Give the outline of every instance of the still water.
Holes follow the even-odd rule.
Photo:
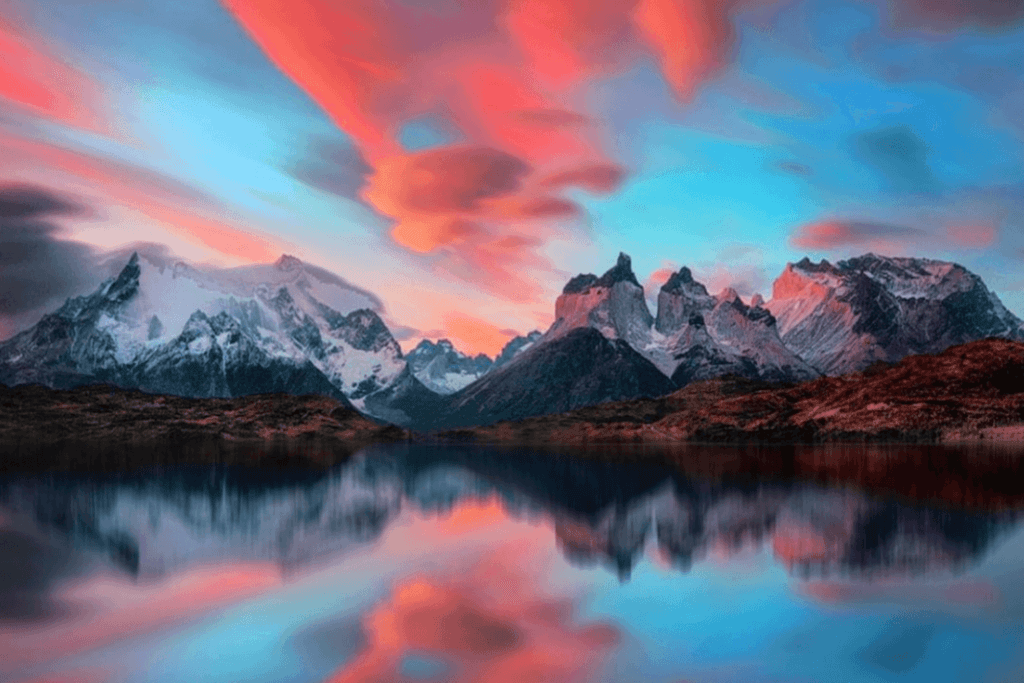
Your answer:
[[[191,465],[106,474],[9,474],[0,479],[0,681],[122,682],[569,682],[883,682],[1024,682],[1024,525],[1015,505],[981,506],[882,494],[852,485],[721,477],[687,477],[676,468],[481,449],[401,446],[369,449],[330,469],[285,470]]]

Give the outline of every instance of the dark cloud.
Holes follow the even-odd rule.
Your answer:
[[[301,182],[316,189],[348,199],[360,201],[359,192],[366,182],[367,177],[373,170],[356,147],[350,145],[334,142],[319,142],[312,145],[305,157],[288,170],[292,176]]]
[[[0,187],[0,319],[15,320],[52,302],[71,296],[96,283],[94,268],[95,255],[91,247],[83,243],[60,238],[61,228],[51,220],[57,217],[81,215],[88,212],[76,203],[46,189],[19,185]]]
[[[965,26],[975,26],[990,29],[1010,28],[1024,19],[1024,0],[889,0],[893,21],[898,26],[905,26],[943,31],[952,31]]]
[[[810,176],[813,172],[809,166],[795,161],[783,161],[777,163],[775,166],[776,169],[793,175],[804,176]]]
[[[26,220],[54,215],[73,215],[85,212],[79,205],[40,188],[24,185],[9,185],[0,188],[0,220],[6,221],[15,220]]]
[[[801,227],[791,236],[790,243],[796,248],[816,250],[826,250],[850,246],[862,246],[874,244],[901,243],[911,239],[917,239],[927,236],[926,232],[916,228],[886,224],[858,221],[845,221],[837,220],[812,223]]]
[[[929,193],[938,190],[938,183],[928,163],[928,146],[912,129],[904,125],[900,125],[857,134],[852,138],[851,145],[855,156],[863,163],[871,167],[885,179],[890,190],[897,192]]]

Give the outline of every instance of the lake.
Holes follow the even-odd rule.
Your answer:
[[[1018,683],[1024,680],[1024,490],[1018,467],[997,453],[897,447],[745,453],[694,447],[681,454],[591,450],[584,454],[404,444],[368,448],[335,464],[247,467],[231,462],[154,464],[144,455],[122,454],[119,463],[146,462],[143,467],[83,467],[5,473],[0,480],[0,681],[305,682],[797,682],[871,683],[889,681]]]

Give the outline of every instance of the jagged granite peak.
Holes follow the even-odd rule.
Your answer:
[[[594,287],[610,288],[619,282],[630,282],[639,288],[640,284],[632,270],[630,257],[624,253],[620,251],[616,264],[599,278],[592,274],[581,274],[574,277],[563,287],[563,294],[584,293]]]
[[[765,301],[760,293],[755,293],[751,298],[750,306],[754,308],[763,307],[765,303]]]
[[[440,394],[450,394],[463,388],[488,372],[493,367],[493,361],[484,354],[470,356],[457,350],[449,339],[440,339],[435,343],[424,339],[405,358],[414,375],[428,388]]]
[[[620,252],[617,259],[616,265],[607,271],[602,276],[596,283],[597,286],[610,287],[619,282],[630,282],[639,287],[640,285],[631,267],[631,258],[623,252]]]
[[[731,287],[727,287],[720,292],[715,298],[720,302],[731,303],[741,301],[738,291]]]
[[[659,291],[655,329],[662,334],[671,334],[687,323],[695,315],[700,316],[714,306],[715,298],[710,295],[703,284],[694,280],[691,272],[687,267],[683,267],[672,275]]]
[[[679,385],[729,374],[773,381],[791,381],[814,378],[818,373],[784,345],[778,334],[774,317],[765,308],[745,305],[734,289],[728,287],[716,296],[709,295],[705,286],[693,279],[688,269],[683,268],[670,279],[671,286],[664,286],[659,293],[654,342],[646,355]]]
[[[661,290],[671,293],[678,293],[686,291],[695,290],[694,293],[707,295],[707,291],[704,285],[695,281],[689,268],[684,266],[678,271],[672,274],[668,280],[662,285]]]
[[[978,276],[958,264],[923,258],[891,257],[868,254],[822,267],[805,260],[788,265],[773,287],[773,298],[765,305],[777,319],[783,341],[823,374],[840,374],[864,369],[876,361],[894,362],[910,354],[936,353],[954,345],[991,337],[1024,339],[1021,321],[1009,312]]]
[[[545,339],[553,339],[580,327],[593,327],[610,339],[624,339],[635,348],[642,348],[649,344],[651,326],[654,320],[648,309],[643,290],[632,271],[630,257],[620,252],[616,265],[610,269],[600,278],[588,274],[577,276],[570,281],[556,301],[554,323],[545,334]]]
[[[609,339],[593,328],[581,327],[539,344],[450,397],[443,423],[449,427],[484,424],[566,411],[606,401],[663,395],[674,391],[675,385],[660,371],[622,339]]]
[[[114,305],[123,303],[132,298],[138,292],[141,271],[138,252],[133,252],[128,262],[115,279],[103,287],[102,292],[107,301]]]
[[[534,330],[524,336],[517,336],[508,342],[506,344],[495,359],[493,365],[493,370],[506,364],[519,354],[524,352],[530,348],[542,338],[543,334],[538,330]]]
[[[569,280],[563,289],[563,294],[568,294],[583,293],[591,289],[597,283],[599,278],[596,275],[587,273],[575,276]]]

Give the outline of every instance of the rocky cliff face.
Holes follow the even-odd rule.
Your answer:
[[[822,373],[834,375],[862,369],[877,361],[892,362],[911,354],[939,352],[950,346],[990,337],[1024,339],[1021,322],[1008,311],[977,275],[954,263],[914,258],[891,258],[871,254],[832,264],[824,260],[816,265],[807,259],[788,266],[774,284],[772,300],[766,305],[776,318],[782,342]]]
[[[712,378],[728,374],[772,381],[800,381],[816,377],[818,373],[784,345],[779,336],[775,319],[764,307],[745,305],[734,290],[727,290],[716,296],[711,296],[703,285],[695,281],[687,268],[683,268],[669,279],[659,292],[655,340],[650,352],[658,365],[681,387],[691,381]]]
[[[575,408],[629,397],[656,396],[671,392],[675,385],[622,339],[609,339],[593,328],[579,327],[544,341],[451,397],[444,423],[449,426],[474,425],[567,411]]]
[[[496,369],[506,364],[519,354],[528,350],[544,336],[540,331],[535,330],[524,336],[518,336],[509,341],[495,359],[493,364],[492,369]]]
[[[556,301],[555,310],[555,322],[545,335],[545,339],[555,339],[581,327],[589,327],[597,330],[608,339],[622,339],[635,349],[644,347],[649,343],[651,326],[654,322],[645,302],[643,290],[632,271],[630,256],[620,253],[616,265],[599,278],[591,274],[578,275],[569,281]]]

